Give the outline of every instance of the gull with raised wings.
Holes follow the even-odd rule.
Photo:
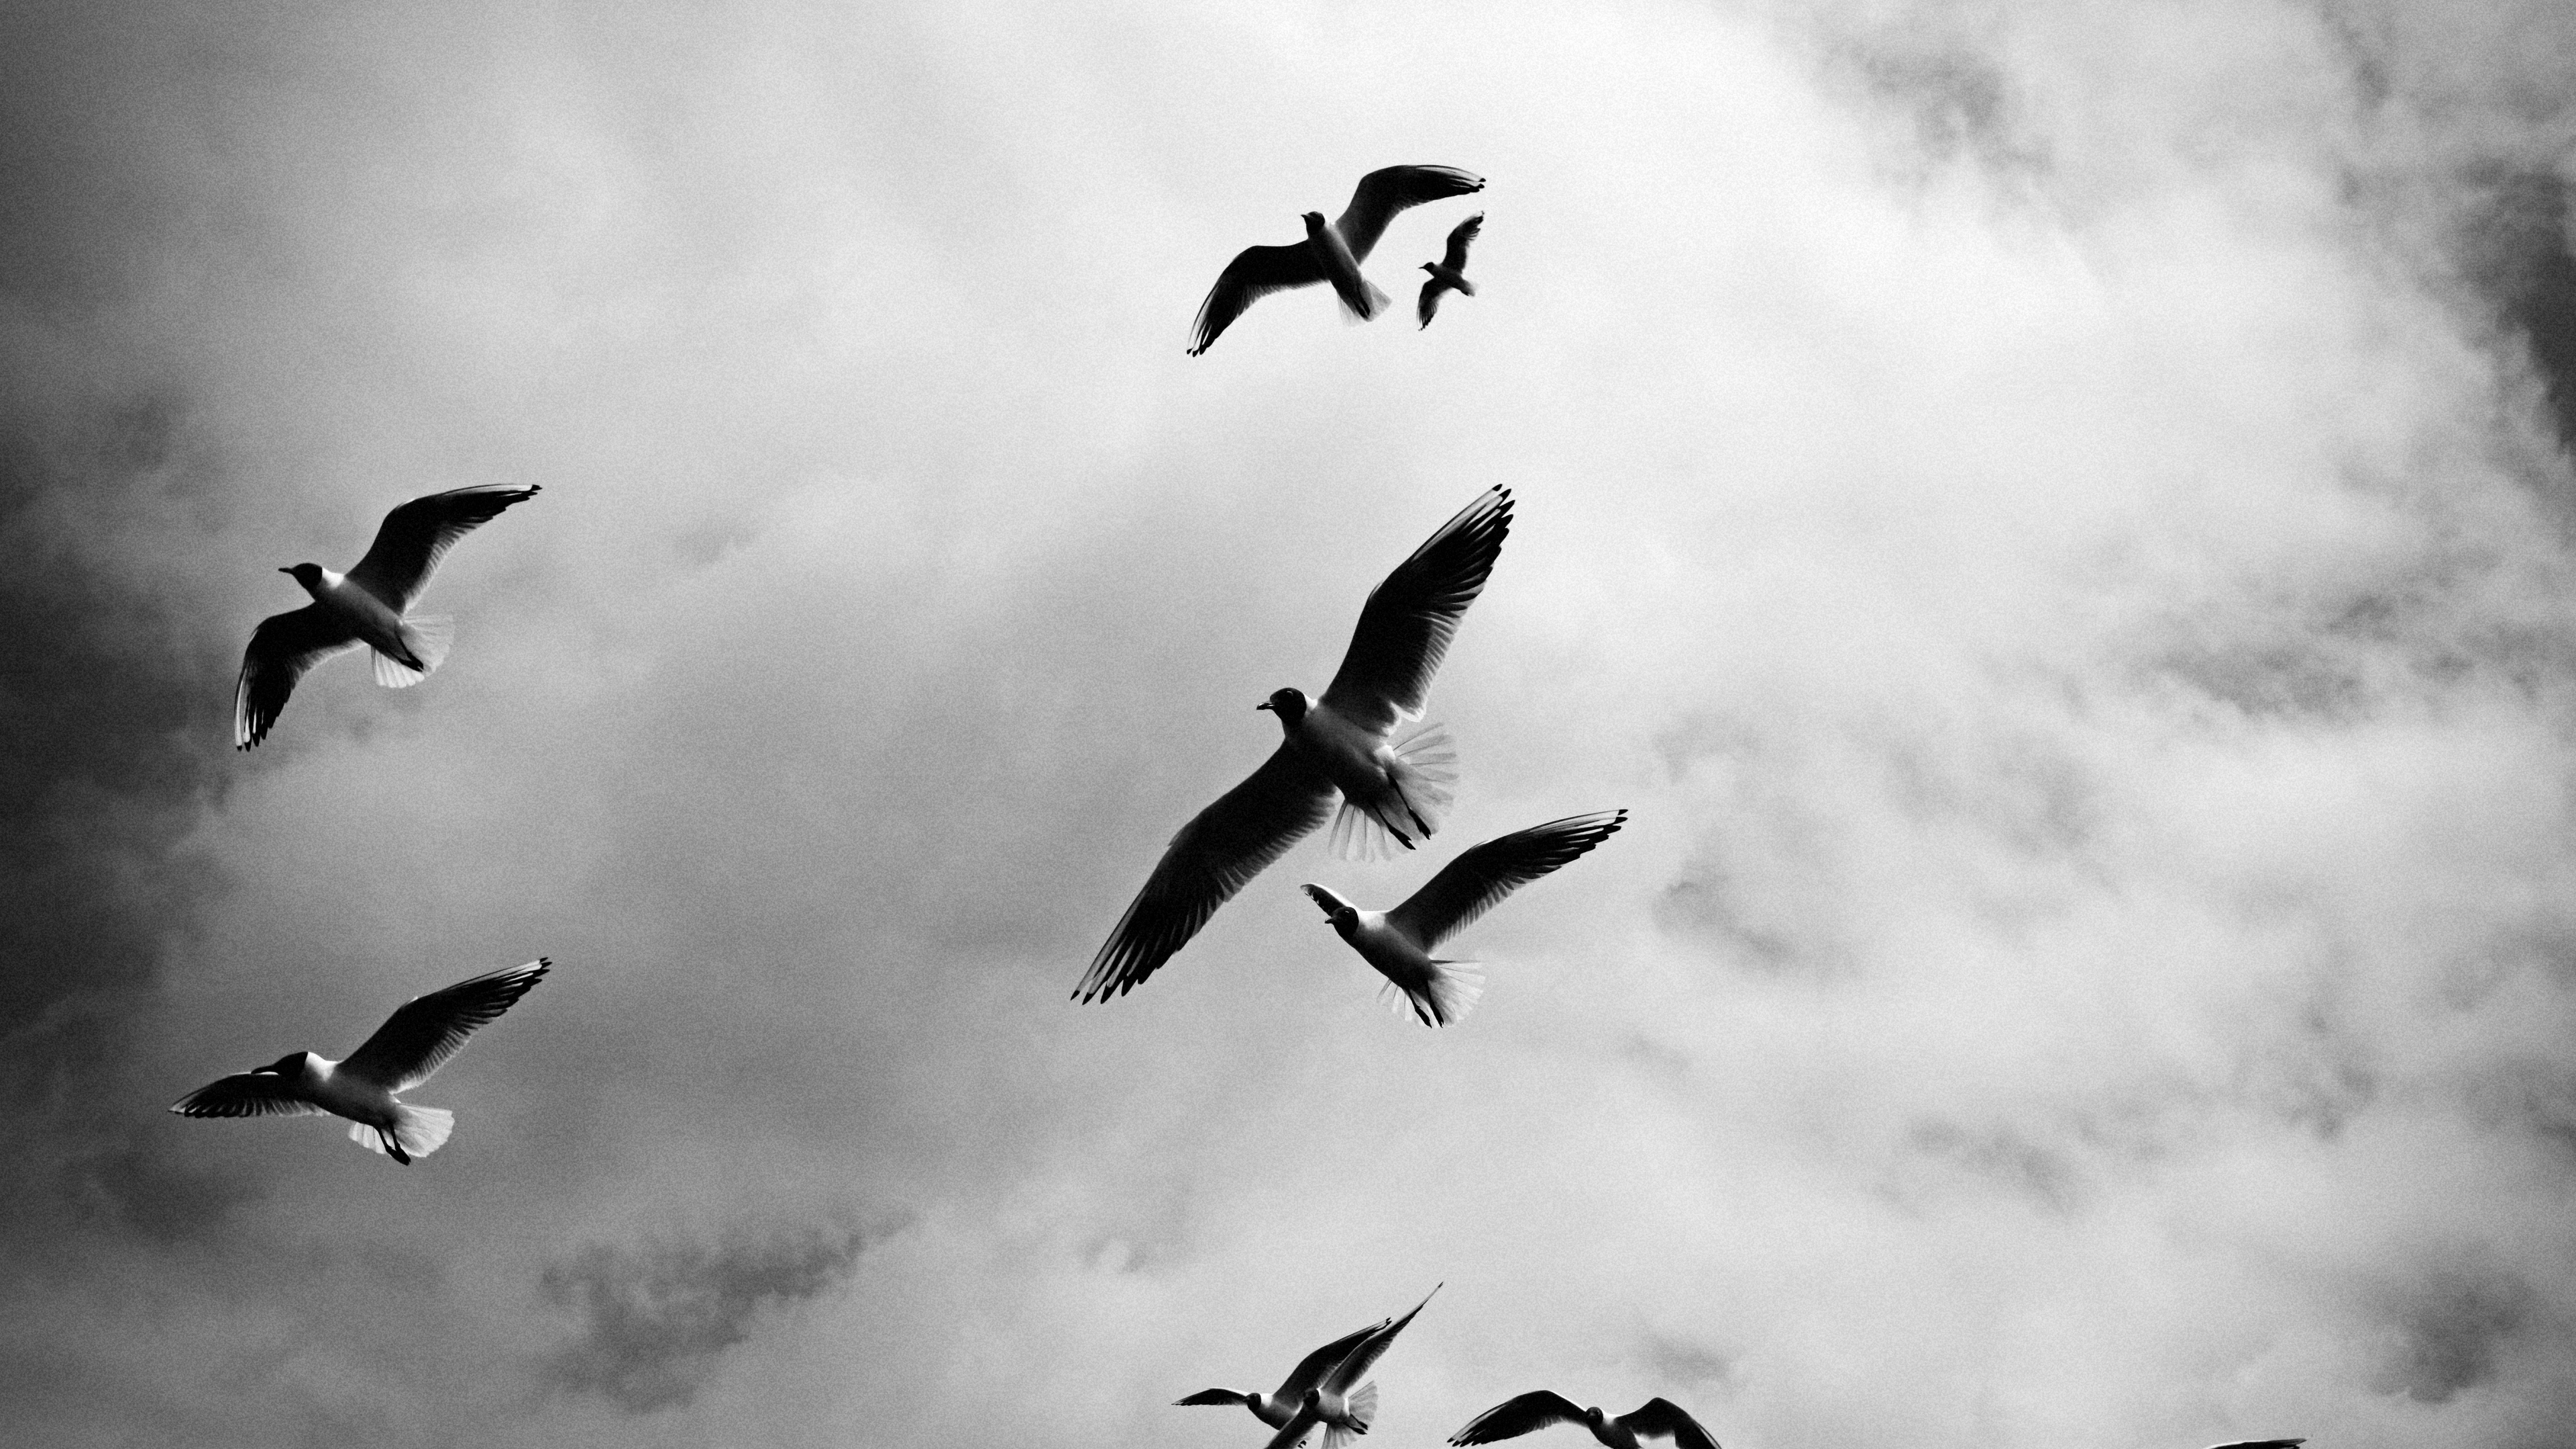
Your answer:
[[[1324,1449],[1341,1449],[1351,1437],[1367,1433],[1376,1413],[1377,1393],[1374,1382],[1353,1388],[1432,1297],[1428,1295],[1401,1319],[1383,1320],[1337,1339],[1304,1357],[1272,1395],[1217,1388],[1200,1391],[1176,1402],[1180,1405],[1242,1404],[1278,1432],[1270,1442],[1270,1449],[1291,1449],[1319,1424],[1325,1426]]]
[[[1328,281],[1349,313],[1358,320],[1371,320],[1390,300],[1361,274],[1360,268],[1397,212],[1426,202],[1483,190],[1484,179],[1452,166],[1413,165],[1382,168],[1363,176],[1342,216],[1329,223],[1319,211],[1302,215],[1308,239],[1294,244],[1253,246],[1242,251],[1225,268],[1198,310],[1190,355],[1203,354],[1236,318],[1263,296]]]
[[[1511,523],[1510,490],[1497,485],[1449,520],[1370,594],[1337,675],[1319,700],[1285,687],[1254,708],[1274,712],[1286,737],[1261,767],[1182,827],[1090,966],[1073,997],[1086,1002],[1123,994],[1147,978],[1186,943],[1226,900],[1340,807],[1331,837],[1341,853],[1366,857],[1432,834],[1455,779],[1454,757],[1446,731],[1426,724],[1397,739],[1396,730],[1419,720],[1433,676],[1465,612],[1486,582]]]
[[[294,577],[314,601],[303,608],[272,616],[260,623],[246,651],[236,690],[235,745],[246,751],[264,739],[301,676],[323,660],[362,645],[373,649],[375,682],[394,689],[416,685],[444,661],[453,635],[446,617],[408,614],[442,556],[466,533],[541,489],[478,484],[421,497],[398,506],[386,516],[368,553],[345,575],[308,562],[278,570]]]
[[[1484,842],[1459,855],[1403,903],[1385,912],[1367,911],[1331,890],[1311,883],[1302,888],[1324,910],[1333,929],[1384,978],[1398,1012],[1409,1009],[1425,1026],[1444,1026],[1462,1017],[1483,993],[1481,974],[1471,962],[1432,958],[1430,951],[1520,887],[1582,856],[1623,825],[1626,810],[1567,817]]]
[[[333,1061],[305,1050],[291,1053],[268,1065],[217,1080],[173,1104],[170,1111],[187,1117],[214,1118],[332,1114],[351,1120],[350,1139],[404,1164],[438,1150],[451,1136],[455,1116],[449,1111],[399,1102],[399,1095],[420,1085],[464,1047],[473,1032],[500,1016],[547,973],[551,960],[541,959],[483,974],[406,1002],[345,1061]]]
[[[1654,1398],[1627,1414],[1610,1418],[1600,1407],[1581,1407],[1553,1392],[1543,1390],[1522,1394],[1484,1412],[1450,1437],[1449,1444],[1468,1447],[1516,1437],[1559,1423],[1582,1423],[1605,1449],[1639,1449],[1642,1439],[1669,1438],[1681,1449],[1720,1449],[1713,1437],[1684,1411],[1664,1398]]]
[[[1470,244],[1480,235],[1483,216],[1480,212],[1459,223],[1448,235],[1443,260],[1421,264],[1420,269],[1432,275],[1420,290],[1417,306],[1420,327],[1426,328],[1437,312],[1441,295],[1453,289],[1471,297],[1477,294],[1475,288],[1463,275]]]

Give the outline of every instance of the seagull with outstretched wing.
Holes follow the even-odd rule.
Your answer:
[[[1319,1348],[1299,1363],[1275,1393],[1267,1396],[1224,1389],[1207,1389],[1176,1402],[1182,1405],[1242,1403],[1276,1431],[1269,1449],[1292,1449],[1320,1424],[1325,1430],[1323,1449],[1344,1449],[1350,1438],[1367,1433],[1377,1411],[1376,1384],[1359,1382],[1433,1295],[1429,1294],[1402,1318],[1380,1321]]]
[[[1587,853],[1625,823],[1626,810],[1567,817],[1484,842],[1459,855],[1403,903],[1386,912],[1366,911],[1332,890],[1310,883],[1303,890],[1325,911],[1334,930],[1373,968],[1385,977],[1399,1012],[1410,1010],[1425,1026],[1444,1026],[1463,1016],[1483,993],[1481,974],[1471,962],[1432,958],[1430,951],[1519,888]]]
[[[266,1066],[222,1078],[174,1103],[171,1112],[190,1117],[238,1117],[333,1114],[352,1120],[351,1139],[404,1165],[443,1146],[453,1130],[453,1112],[399,1102],[399,1095],[420,1085],[464,1047],[473,1032],[500,1016],[548,972],[551,960],[541,957],[535,961],[486,973],[408,1001],[346,1060],[336,1062],[305,1050],[291,1053]]]
[[[1448,235],[1444,258],[1437,262],[1426,262],[1419,268],[1432,276],[1422,287],[1418,296],[1417,313],[1420,327],[1426,328],[1435,315],[1443,292],[1455,290],[1469,296],[1476,296],[1476,288],[1463,275],[1470,245],[1480,234],[1483,215],[1480,211],[1460,223]]]
[[[1669,1438],[1681,1449],[1720,1449],[1715,1439],[1685,1411],[1659,1396],[1625,1415],[1611,1417],[1598,1407],[1584,1408],[1553,1392],[1543,1390],[1522,1394],[1484,1412],[1450,1437],[1449,1444],[1459,1446],[1486,1444],[1527,1434],[1560,1423],[1582,1423],[1605,1449],[1638,1449],[1643,1439]]]
[[[408,614],[442,556],[466,533],[541,489],[479,484],[419,497],[396,507],[385,518],[368,553],[345,576],[307,561],[278,571],[292,575],[314,601],[303,608],[268,617],[254,630],[236,686],[235,747],[249,750],[264,739],[302,675],[326,658],[363,645],[373,649],[375,682],[395,689],[417,684],[444,661],[453,635],[446,617]]]
[[[1231,323],[1260,298],[1281,291],[1329,281],[1351,317],[1369,321],[1388,305],[1389,298],[1359,272],[1396,213],[1426,202],[1483,190],[1483,179],[1458,168],[1432,165],[1386,167],[1363,176],[1342,216],[1328,223],[1320,211],[1302,215],[1308,239],[1295,244],[1251,246],[1228,263],[1202,304],[1194,324],[1190,355],[1202,355]]]
[[[1226,900],[1339,809],[1332,836],[1342,853],[1368,857],[1432,834],[1455,781],[1454,754],[1446,731],[1432,724],[1395,733],[1420,718],[1430,683],[1468,606],[1485,584],[1510,526],[1512,501],[1508,488],[1491,488],[1439,529],[1369,595],[1340,669],[1320,700],[1283,687],[1255,708],[1274,712],[1286,737],[1264,765],[1182,827],[1072,994],[1085,1003],[1123,994],[1147,978],[1186,943]]]

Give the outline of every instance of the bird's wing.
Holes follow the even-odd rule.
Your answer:
[[[461,1049],[473,1032],[497,1018],[538,982],[551,966],[550,958],[488,972],[404,1003],[339,1069],[399,1093],[421,1083]]]
[[[1386,1328],[1389,1321],[1382,1319],[1345,1335],[1315,1350],[1303,1358],[1283,1381],[1273,1400],[1295,1406],[1308,1388],[1322,1386],[1328,1374],[1365,1341]]]
[[[1440,528],[1369,594],[1342,664],[1320,702],[1347,719],[1382,731],[1421,711],[1432,678],[1464,614],[1484,586],[1510,526],[1512,501],[1509,490],[1499,485],[1488,490]]]
[[[1221,904],[1330,815],[1337,792],[1331,782],[1284,742],[1261,767],[1183,826],[1095,958],[1073,996],[1084,1003],[1121,995],[1143,981],[1192,938]]]
[[[1347,208],[1333,225],[1357,262],[1366,260],[1394,215],[1408,207],[1434,200],[1483,190],[1484,179],[1454,167],[1423,165],[1386,167],[1367,174],[1361,179]]]
[[[1418,326],[1425,329],[1436,314],[1441,295],[1450,288],[1447,282],[1437,277],[1432,277],[1423,284],[1418,296],[1417,307]]]
[[[299,678],[325,658],[358,646],[360,641],[340,618],[316,603],[262,620],[247,648],[237,683],[234,715],[236,748],[248,750],[262,741],[280,714]]]
[[[274,1073],[240,1073],[221,1078],[176,1101],[168,1110],[179,1115],[203,1118],[230,1118],[272,1116],[323,1115],[327,1110],[292,1093],[287,1079]]]
[[[537,486],[473,485],[416,498],[393,509],[386,516],[371,547],[346,577],[399,613],[408,609],[443,556],[464,534],[540,491]]]
[[[1449,1444],[1463,1446],[1481,1444],[1516,1437],[1557,1423],[1583,1420],[1584,1410],[1556,1393],[1543,1390],[1521,1394],[1484,1412],[1450,1437]]]
[[[1481,843],[1460,854],[1404,902],[1387,913],[1388,923],[1404,932],[1426,950],[1463,928],[1513,891],[1583,855],[1623,825],[1626,810],[1562,818]]]
[[[1332,1370],[1323,1385],[1328,1391],[1345,1394],[1364,1377],[1395,1339],[1428,1302],[1431,1295],[1427,1294],[1424,1300],[1402,1317],[1382,1324],[1362,1337]]]
[[[1480,235],[1483,213],[1479,212],[1459,223],[1447,236],[1443,265],[1454,271],[1463,272],[1467,264],[1469,247]]]
[[[1220,1388],[1211,1388],[1194,1393],[1175,1402],[1175,1406],[1230,1405],[1228,1404],[1249,1405],[1252,1396],[1244,1392]]]
[[[2211,1449],[2297,1449],[2306,1442],[2305,1437],[2245,1441],[2211,1446]]]
[[[1294,1449],[1303,1442],[1318,1424],[1319,1417],[1301,1404],[1269,1442],[1265,1449]]]
[[[1275,292],[1323,282],[1327,277],[1311,246],[1303,242],[1282,246],[1256,246],[1245,249],[1226,266],[1203,302],[1194,323],[1189,355],[1203,354],[1235,319],[1261,298]]]
[[[1667,1400],[1657,1397],[1616,1420],[1644,1437],[1670,1437],[1679,1449],[1720,1449],[1716,1440],[1687,1413]]]

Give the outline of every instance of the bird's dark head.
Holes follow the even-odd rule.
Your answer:
[[[290,575],[308,591],[316,591],[321,587],[323,570],[318,564],[307,562],[278,570]]]
[[[1315,1411],[1320,1409],[1322,1394],[1320,1389],[1312,1385],[1305,1389],[1301,1402],[1301,1408],[1308,1411]]]
[[[1311,211],[1303,214],[1301,218],[1310,239],[1322,235],[1326,225],[1326,219],[1322,213]]]
[[[1358,907],[1330,889],[1309,883],[1303,886],[1303,890],[1326,914],[1332,927],[1338,932],[1346,936],[1358,925]]]
[[[303,1050],[287,1054],[269,1065],[254,1070],[253,1075],[277,1075],[291,1078],[301,1076],[308,1053]]]
[[[1283,730],[1293,734],[1311,707],[1308,700],[1301,690],[1291,687],[1274,691],[1265,702],[1256,706],[1257,710],[1272,711],[1280,720]]]
[[[1437,275],[1437,266],[1433,263],[1426,262],[1420,265],[1418,269],[1430,274]]]

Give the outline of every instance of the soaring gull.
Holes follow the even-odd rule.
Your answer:
[[[1389,840],[1408,849],[1434,831],[1455,779],[1454,756],[1446,730],[1425,724],[1397,739],[1396,730],[1419,719],[1431,680],[1464,613],[1484,586],[1509,528],[1512,502],[1508,488],[1491,488],[1440,528],[1370,594],[1338,673],[1319,701],[1286,687],[1255,708],[1274,712],[1285,737],[1264,765],[1182,827],[1072,993],[1085,1003],[1123,994],[1150,976],[1200,929],[1219,906],[1299,840],[1321,826],[1341,800],[1332,840],[1344,855],[1390,854]]]
[[[1524,1393],[1484,1412],[1450,1437],[1449,1444],[1468,1447],[1516,1437],[1559,1423],[1582,1423],[1605,1449],[1639,1449],[1641,1439],[1671,1438],[1679,1449],[1720,1449],[1713,1437],[1684,1411],[1664,1398],[1654,1398],[1627,1414],[1609,1418],[1600,1407],[1583,1408],[1548,1390]]]
[[[541,490],[480,484],[420,497],[396,507],[386,516],[368,553],[345,575],[308,562],[284,568],[314,599],[306,607],[269,617],[259,625],[247,649],[236,686],[235,746],[247,750],[261,742],[283,709],[298,679],[322,660],[362,645],[373,648],[376,683],[402,689],[420,682],[444,660],[453,635],[448,618],[407,613],[442,557],[465,533]]]
[[[1455,167],[1419,165],[1386,167],[1363,176],[1342,216],[1329,224],[1319,211],[1302,215],[1308,238],[1300,244],[1253,246],[1239,253],[1224,269],[1198,311],[1190,355],[1203,354],[1236,318],[1262,297],[1281,291],[1329,281],[1348,312],[1360,320],[1371,320],[1390,300],[1359,271],[1396,213],[1424,202],[1481,191],[1485,180]]]
[[[190,1117],[237,1117],[334,1114],[351,1120],[350,1139],[406,1165],[444,1145],[453,1130],[454,1116],[450,1111],[401,1103],[398,1095],[417,1087],[462,1049],[474,1031],[497,1018],[544,976],[552,962],[543,956],[536,961],[483,974],[406,1002],[345,1061],[333,1061],[307,1051],[293,1052],[268,1065],[217,1080],[173,1104],[171,1112]]]
[[[1319,1424],[1326,1428],[1322,1449],[1342,1449],[1351,1437],[1366,1433],[1376,1414],[1377,1392],[1373,1382],[1353,1388],[1429,1300],[1430,1295],[1400,1319],[1383,1320],[1322,1346],[1302,1359],[1272,1395],[1212,1387],[1175,1402],[1179,1405],[1242,1404],[1276,1432],[1269,1449],[1291,1449]]]
[[[1420,269],[1431,274],[1431,279],[1423,284],[1418,297],[1417,312],[1420,327],[1427,328],[1437,311],[1441,295],[1453,289],[1471,297],[1477,294],[1475,288],[1464,276],[1469,246],[1480,234],[1483,216],[1480,212],[1459,223],[1449,234],[1443,260],[1422,264]]]
[[[1444,1026],[1464,1015],[1482,994],[1481,974],[1469,962],[1431,958],[1430,951],[1520,887],[1583,855],[1623,825],[1626,810],[1567,817],[1484,842],[1457,857],[1403,903],[1386,912],[1366,911],[1332,890],[1309,883],[1303,889],[1325,911],[1334,930],[1373,968],[1384,976],[1400,1010],[1407,1008],[1426,1026]]]

